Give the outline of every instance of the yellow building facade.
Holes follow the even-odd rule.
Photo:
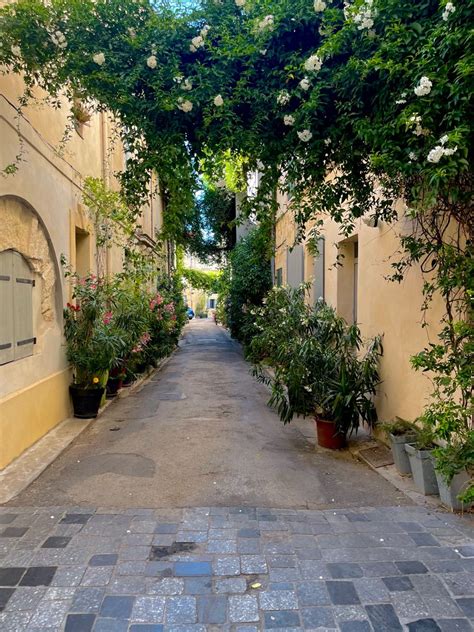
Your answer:
[[[400,253],[400,236],[410,229],[408,218],[404,217],[403,207],[400,203],[399,221],[391,224],[380,222],[374,227],[362,219],[358,222],[352,235],[348,238],[340,235],[338,225],[328,218],[324,221],[318,246],[319,256],[312,256],[306,244],[294,247],[295,229],[291,211],[291,204],[285,196],[280,195],[276,232],[274,266],[275,284],[295,286],[304,281],[312,284],[308,301],[314,302],[321,297],[350,323],[357,322],[364,337],[370,337],[380,333],[383,337],[383,354],[380,364],[381,383],[376,400],[377,411],[380,421],[392,421],[396,416],[413,421],[420,415],[428,399],[432,384],[426,375],[414,371],[410,364],[410,357],[420,351],[430,342],[435,342],[443,310],[440,302],[434,300],[429,310],[427,327],[423,327],[422,302],[423,277],[420,268],[413,266],[400,284],[386,279],[393,273],[392,264],[397,261]]]
[[[31,104],[17,117],[17,105],[24,88],[20,77],[14,75],[0,77],[0,169],[14,163],[17,155],[22,154],[16,172],[0,179],[0,471],[60,422],[72,415],[68,391],[71,375],[65,358],[63,335],[63,308],[70,297],[70,289],[64,278],[60,262],[62,254],[80,275],[96,271],[98,258],[92,225],[82,202],[84,177],[102,178],[112,189],[117,187],[113,174],[124,169],[125,159],[123,148],[117,140],[113,123],[106,113],[94,114],[86,125],[77,125],[60,154],[58,150],[69,120],[72,105],[65,102],[59,111],[45,104]],[[163,209],[156,182],[150,184],[149,204],[143,209],[140,236],[144,248],[154,246],[156,233],[161,228]],[[123,253],[116,247],[101,254],[107,275],[121,270]]]

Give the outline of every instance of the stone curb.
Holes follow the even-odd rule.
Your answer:
[[[150,370],[130,387],[121,391],[116,398],[106,401],[106,403],[99,411],[97,418],[88,420],[83,420],[72,417],[62,421],[17,458],[0,473],[0,505],[7,503],[18,495],[43,473],[75,439],[100,418],[109,407],[117,400],[126,398],[132,393],[138,391],[157,373],[161,371],[175,353],[176,348],[171,355],[161,360],[156,368]]]

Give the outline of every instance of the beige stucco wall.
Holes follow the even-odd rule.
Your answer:
[[[34,293],[34,333],[37,343],[31,356],[0,366],[0,470],[61,421],[71,415],[68,388],[70,373],[64,354],[62,309],[70,297],[70,289],[64,279],[59,257],[64,254],[73,267],[78,263],[84,272],[96,270],[96,253],[92,227],[82,202],[82,184],[85,176],[101,177],[113,188],[118,187],[114,174],[124,168],[124,154],[120,143],[114,140],[114,124],[106,114],[96,114],[80,135],[74,131],[60,156],[57,151],[66,126],[69,106],[65,100],[63,108],[58,111],[44,104],[27,106],[20,119],[18,133],[15,106],[22,91],[22,84],[19,76],[0,76],[0,169],[13,162],[23,144],[22,159],[15,174],[0,178],[0,251],[12,248],[23,255],[33,269],[36,286]],[[150,203],[143,208],[143,234],[152,241],[156,230],[162,223],[162,202],[150,199]],[[112,248],[104,256],[106,271],[112,273],[122,269],[122,251]],[[76,253],[76,233],[78,229],[86,239],[80,253]]]
[[[379,366],[382,380],[376,402],[379,419],[385,421],[393,420],[397,416],[408,419],[414,419],[421,413],[431,390],[431,383],[426,376],[413,370],[410,365],[410,357],[419,351],[430,341],[436,341],[436,333],[442,314],[441,301],[434,300],[428,315],[428,326],[423,329],[421,309],[423,280],[420,269],[415,266],[409,270],[400,284],[385,279],[392,272],[391,265],[396,260],[400,247],[399,235],[408,228],[403,219],[399,222],[391,225],[381,223],[373,229],[360,220],[351,239],[358,239],[358,266],[357,319],[364,337],[383,334],[384,353]],[[341,260],[342,266],[336,265],[336,256],[344,252],[345,238],[339,234],[338,225],[326,219],[322,232],[325,238],[325,300],[347,319],[352,313],[352,286],[346,273],[351,265],[352,250],[348,248],[346,258]],[[294,243],[294,226],[290,212],[285,212],[285,205],[277,223],[276,238],[275,269],[283,267],[283,283],[286,283],[286,249]],[[306,248],[305,257],[305,281],[311,281],[313,273],[313,258]]]

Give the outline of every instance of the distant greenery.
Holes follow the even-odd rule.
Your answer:
[[[208,271],[186,268],[182,268],[182,275],[186,281],[193,289],[200,290],[209,293],[217,293],[219,286],[220,271]]]
[[[260,306],[266,294],[272,286],[272,281],[270,260],[271,256],[271,241],[267,226],[263,225],[250,231],[236,246],[230,256],[227,268],[224,272],[223,276],[219,301],[225,311],[225,322],[232,335],[245,345],[249,344],[255,332],[252,312],[254,308]]]

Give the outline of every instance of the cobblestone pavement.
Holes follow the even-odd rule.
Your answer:
[[[5,507],[0,509],[0,628],[2,632],[66,630],[70,632],[149,632],[156,631],[179,632],[213,630],[248,632],[259,630],[339,630],[343,632],[427,631],[468,632],[474,622],[474,525],[471,519],[411,506],[361,509],[305,510],[238,508],[198,508],[179,510],[99,510],[69,507],[29,508]]]

